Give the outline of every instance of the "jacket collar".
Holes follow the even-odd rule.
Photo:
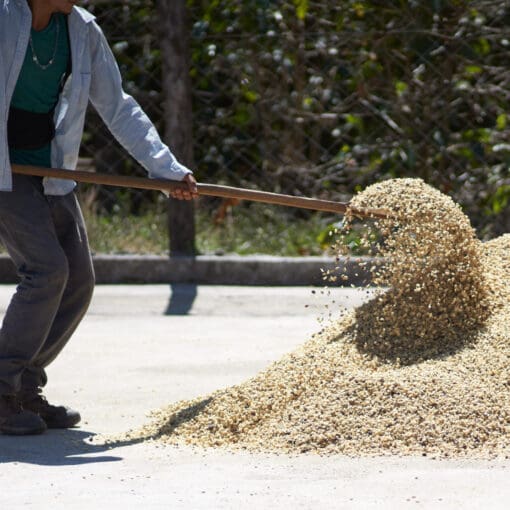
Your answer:
[[[70,16],[78,16],[83,22],[88,23],[93,21],[97,18],[95,16],[85,9],[77,6],[74,6]]]

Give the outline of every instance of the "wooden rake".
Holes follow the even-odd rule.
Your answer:
[[[335,213],[343,215],[348,214],[362,218],[377,218],[382,219],[392,217],[391,212],[385,209],[353,207],[346,203],[261,191],[220,185],[197,183],[198,195],[226,198],[232,198],[285,206]],[[187,184],[179,181],[112,175],[74,170],[69,170],[20,165],[14,164],[12,168],[13,173],[17,174],[73,180],[77,182],[120,187],[165,191],[169,192],[179,189],[188,189]]]

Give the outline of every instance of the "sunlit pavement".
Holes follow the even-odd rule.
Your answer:
[[[428,508],[439,509],[507,509],[510,493],[508,461],[441,461],[424,458],[359,458],[249,454],[181,447],[165,447],[155,443],[133,441],[109,449],[90,440],[95,434],[117,434],[146,423],[148,411],[178,400],[196,397],[243,381],[306,340],[322,326],[318,318],[343,306],[355,306],[367,297],[364,290],[334,288],[330,293],[306,287],[277,287],[120,285],[98,287],[89,313],[65,351],[49,369],[48,399],[80,410],[83,420],[79,428],[31,437],[0,436],[0,488],[2,508],[36,507],[42,509],[140,508],[189,509],[299,508],[372,509]],[[0,305],[4,310],[14,286],[0,286]]]

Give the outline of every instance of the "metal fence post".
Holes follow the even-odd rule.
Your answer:
[[[164,93],[165,138],[172,151],[181,163],[193,170],[194,164],[192,130],[192,95],[189,71],[191,62],[189,41],[190,37],[186,13],[186,0],[158,0],[156,4],[160,26],[162,61],[162,81]],[[195,255],[195,232],[194,203],[169,199],[169,206],[168,223],[171,255]]]

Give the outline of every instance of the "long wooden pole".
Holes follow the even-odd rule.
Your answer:
[[[228,186],[198,183],[197,186],[199,195],[226,198],[233,198],[299,208],[342,214],[350,213],[354,216],[366,218],[387,218],[391,216],[390,212],[384,209],[368,208],[357,208],[345,203],[312,198],[295,196]],[[187,184],[181,182],[161,179],[152,179],[141,177],[134,177],[87,172],[75,170],[69,170],[20,165],[12,165],[13,172],[17,174],[59,178],[73,180],[79,182],[120,187],[166,191],[170,192],[179,189],[187,189]]]

